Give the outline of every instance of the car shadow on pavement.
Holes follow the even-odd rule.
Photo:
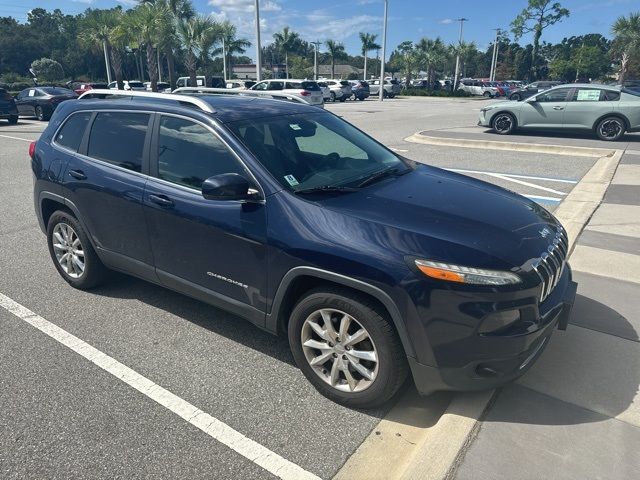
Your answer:
[[[549,345],[534,366],[514,385],[505,386],[496,396],[496,406],[485,417],[492,422],[503,422],[545,425],[571,425],[604,421],[607,417],[638,418],[639,407],[634,403],[640,384],[640,356],[638,352],[638,333],[625,317],[615,310],[589,297],[577,294],[571,323],[565,332],[554,332]],[[509,397],[508,403],[503,397]]]
[[[540,130],[517,130],[514,134],[507,136],[498,134],[491,129],[486,129],[481,133],[489,134],[504,141],[511,139],[516,139],[520,137],[545,139],[550,138],[566,139],[566,138],[582,140],[591,140],[602,145],[602,148],[608,148],[607,145],[615,145],[626,142],[635,143],[640,143],[640,135],[633,133],[627,133],[621,138],[614,142],[610,142],[599,140],[593,132],[566,131]]]
[[[289,348],[287,339],[282,336],[275,336],[263,330],[244,319],[200,301],[157,285],[122,274],[114,273],[112,281],[91,291],[95,294],[118,299],[135,299],[179,317],[208,330],[252,349],[268,355],[275,359],[296,366]]]

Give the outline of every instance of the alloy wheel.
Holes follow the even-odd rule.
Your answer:
[[[54,226],[52,243],[56,259],[64,272],[70,277],[76,279],[82,276],[85,270],[85,254],[79,237],[75,230],[70,225],[61,222]]]
[[[606,139],[616,139],[620,134],[624,128],[621,121],[617,119],[612,118],[604,121],[600,124],[599,129],[600,136]]]
[[[494,121],[494,129],[499,133],[507,133],[511,131],[513,127],[513,119],[510,115],[506,114],[499,114]]]
[[[303,325],[301,332],[302,348],[307,361],[317,375],[326,383],[339,391],[348,392],[357,392],[364,391],[372,385],[377,376],[379,364],[378,353],[374,343],[367,330],[352,316],[342,311],[329,308],[323,308],[314,312],[308,316]]]

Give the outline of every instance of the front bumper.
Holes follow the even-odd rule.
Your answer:
[[[491,120],[489,115],[488,114],[489,111],[480,111],[480,112],[477,124],[479,126],[486,127],[490,127]]]
[[[562,330],[567,328],[576,294],[577,284],[569,278],[566,283],[560,299],[555,301],[554,306],[546,311],[539,319],[540,328],[530,333],[514,336],[486,338],[477,338],[477,342],[488,342],[484,350],[492,352],[491,354],[481,355],[460,366],[446,367],[438,367],[422,364],[412,357],[408,359],[416,387],[420,394],[427,395],[439,390],[468,391],[483,390],[497,387],[519,378],[534,364],[544,350],[555,328]]]

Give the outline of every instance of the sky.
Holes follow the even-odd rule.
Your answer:
[[[460,24],[453,19],[465,17],[463,36],[465,41],[474,41],[480,49],[485,49],[495,37],[495,28],[508,29],[512,19],[526,6],[527,0],[488,1],[470,0],[388,0],[389,9],[387,57],[395,46],[406,40],[416,41],[423,37],[440,37],[447,43],[457,42]],[[360,52],[359,31],[378,34],[378,44],[382,41],[383,0],[260,0],[262,44],[271,43],[273,33],[288,25],[308,41],[322,41],[333,39],[344,43],[348,52],[353,55]],[[639,0],[559,0],[564,7],[570,9],[570,18],[545,30],[542,39],[551,42],[561,41],[565,37],[590,33],[599,33],[610,37],[610,27],[617,17],[640,9]],[[38,6],[50,10],[60,8],[64,13],[77,14],[88,8],[107,8],[118,5],[128,8],[136,4],[136,0],[0,0],[0,17],[10,16],[25,22],[27,11]],[[254,19],[254,0],[193,0],[198,12],[222,20],[227,19],[237,25],[240,35],[253,42],[255,38]],[[529,43],[531,35],[524,37],[519,43]],[[252,46],[246,53],[252,57]]]

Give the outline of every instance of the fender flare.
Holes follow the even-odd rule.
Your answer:
[[[415,352],[399,309],[396,304],[388,294],[379,288],[360,280],[337,273],[308,266],[293,267],[283,277],[278,287],[272,303],[270,312],[266,316],[266,329],[273,332],[277,332],[280,311],[289,287],[296,278],[303,276],[312,277],[328,281],[345,286],[369,295],[380,301],[387,311],[394,325],[407,356],[415,358]]]

